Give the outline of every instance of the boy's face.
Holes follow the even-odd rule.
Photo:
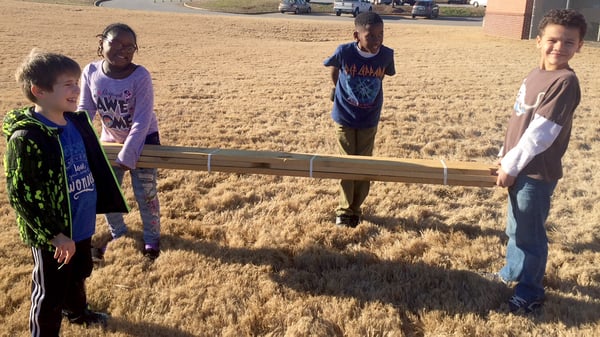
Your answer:
[[[52,88],[52,91],[42,90],[37,96],[38,101],[37,105],[41,106],[46,112],[57,113],[61,113],[67,111],[74,111],[77,109],[78,99],[80,92],[80,88],[78,84],[79,77],[74,74],[63,74],[58,76],[56,81]]]
[[[383,42],[384,32],[384,27],[382,23],[377,24],[369,24],[365,26],[360,26],[356,27],[354,34],[354,39],[358,42],[358,46],[362,51],[367,52],[372,54],[376,54],[379,50]]]
[[[538,35],[537,40],[537,46],[541,52],[541,68],[545,70],[557,70],[567,68],[569,60],[581,49],[583,42],[579,36],[579,30],[575,28],[571,28],[556,24],[548,24],[545,28],[541,35]]]

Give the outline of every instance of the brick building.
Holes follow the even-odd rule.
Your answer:
[[[506,37],[518,39],[531,39],[537,37],[537,25],[543,16],[549,9],[556,8],[570,8],[578,10],[585,16],[588,23],[588,31],[585,40],[600,41],[600,0],[488,0],[486,11],[483,24],[483,29],[486,34]]]

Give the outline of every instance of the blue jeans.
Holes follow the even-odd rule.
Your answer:
[[[518,282],[514,290],[514,294],[528,301],[544,299],[543,279],[545,272],[548,254],[548,241],[545,227],[545,223],[549,212],[552,195],[557,182],[548,182],[531,178],[527,176],[518,176],[514,185],[509,188],[506,231],[508,238],[505,266],[498,272],[504,280]]]
[[[157,191],[157,169],[151,168],[138,168],[129,170],[134,194],[138,205],[143,226],[143,239],[146,244],[158,246],[160,242],[160,209]],[[106,218],[112,237],[116,239],[126,234],[128,230],[123,218],[123,213],[108,213]],[[120,185],[122,183],[125,170],[119,167],[113,167],[114,173]]]

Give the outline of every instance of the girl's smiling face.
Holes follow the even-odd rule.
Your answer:
[[[115,32],[109,32],[102,40],[102,54],[110,69],[115,71],[127,69],[131,65],[135,51],[137,50],[137,43],[135,37],[132,33],[125,31],[117,31]]]

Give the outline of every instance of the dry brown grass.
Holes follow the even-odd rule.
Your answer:
[[[566,176],[558,185],[548,226],[551,242],[546,281],[549,301],[538,317],[517,317],[497,310],[510,292],[479,277],[477,271],[498,269],[503,263],[505,190],[375,182],[365,205],[366,220],[355,230],[332,226],[338,183],[332,180],[160,170],[164,252],[154,264],[145,263],[140,255],[141,226],[136,207],[127,217],[132,236],[110,244],[104,265],[96,269],[88,282],[89,300],[97,308],[110,311],[113,318],[107,331],[63,325],[64,336],[286,336],[600,336],[599,216],[600,108],[600,48],[587,48],[572,61],[583,86],[583,101],[577,112],[571,145],[565,159]],[[351,19],[346,23],[156,13],[40,4],[5,0],[0,2],[0,46],[3,55],[0,65],[1,112],[28,104],[13,82],[14,69],[33,46],[64,53],[84,64],[95,59],[95,36],[108,22],[125,21],[138,31],[140,48],[136,61],[151,70],[156,88],[156,107],[165,144],[173,145],[325,153],[336,153],[328,97],[331,86],[327,69],[321,63],[338,44],[351,39]],[[507,118],[522,77],[537,63],[538,54],[532,41],[516,41],[484,36],[479,28],[420,26],[387,24],[385,44],[395,49],[399,74],[385,79],[385,105],[375,155],[417,158],[438,158],[492,162],[502,139]],[[4,196],[0,201],[0,265],[0,336],[26,336],[31,264],[30,251],[19,241],[12,211]],[[106,224],[100,217],[98,240],[107,236]],[[5,195],[5,181],[0,179],[0,195]],[[127,199],[134,206],[133,194],[127,187]]]

